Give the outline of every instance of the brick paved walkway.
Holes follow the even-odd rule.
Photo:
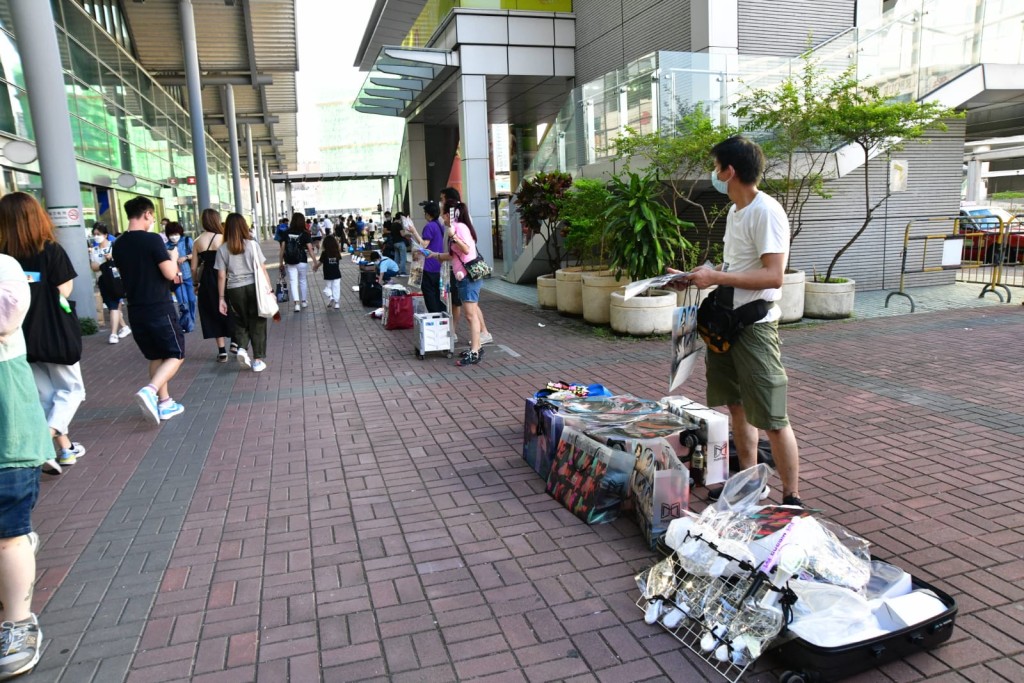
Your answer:
[[[130,339],[109,347],[104,333],[87,339],[84,370],[88,396],[72,431],[90,451],[61,479],[46,478],[35,518],[42,539],[36,600],[47,645],[33,681],[266,681],[548,681],[715,680],[716,674],[686,655],[669,636],[641,620],[632,576],[652,561],[631,520],[588,528],[554,503],[520,456],[522,398],[549,379],[599,381],[614,389],[656,399],[665,393],[668,341],[620,339],[485,291],[483,305],[497,345],[489,348],[484,364],[463,371],[441,356],[414,359],[412,331],[385,332],[347,291],[341,312],[325,311],[316,276],[310,309],[271,326],[267,372],[259,375],[213,362],[214,345],[189,335],[187,364],[171,388],[188,412],[158,429],[143,421],[131,395],[144,381],[144,362]],[[952,643],[856,679],[863,681],[1024,681],[1024,406],[1019,357],[1024,345],[1024,307],[1013,305],[832,324],[784,331],[784,352],[791,377],[791,412],[802,448],[803,497],[875,544],[875,552],[955,594],[961,608]],[[749,680],[773,681],[770,657]],[[683,393],[700,399],[704,381],[696,377]]]

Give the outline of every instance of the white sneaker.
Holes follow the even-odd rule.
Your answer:
[[[56,458],[51,458],[42,465],[42,472],[51,475],[58,476],[62,474],[62,469]]]
[[[480,334],[480,343],[481,345],[493,343],[493,337],[491,333]]]
[[[110,334],[108,339],[108,343],[111,344],[115,344],[119,343],[120,339],[120,337],[116,334]]]
[[[253,372],[259,373],[265,370],[267,366],[263,360],[256,359],[258,360],[253,361],[251,367]]]
[[[242,365],[246,367],[252,367],[252,363],[248,354],[245,349],[239,349],[238,353],[236,357],[238,362]]]
[[[294,306],[294,310],[295,312],[299,312],[300,310],[300,305],[297,301]]]
[[[124,338],[132,334],[132,330],[128,326],[124,326],[118,331],[118,335],[120,338]]]
[[[334,310],[340,310],[340,304],[336,302],[333,307]]]
[[[304,308],[308,307],[308,302],[306,301],[302,301],[301,303],[301,307]]]

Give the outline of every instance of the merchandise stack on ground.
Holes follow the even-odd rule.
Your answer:
[[[525,401],[523,458],[544,480],[547,493],[587,524],[607,523],[631,511],[646,542],[667,557],[635,578],[641,594],[637,602],[648,624],[659,624],[727,680],[737,682],[761,655],[771,649],[787,669],[780,680],[785,683],[834,681],[938,645],[950,638],[958,607],[948,594],[871,555],[869,543],[812,511],[798,506],[764,504],[773,470],[765,462],[730,476],[729,416],[679,396],[654,401],[627,395],[614,395],[599,384],[553,382]],[[690,488],[722,484],[719,497],[699,514],[690,511]]]

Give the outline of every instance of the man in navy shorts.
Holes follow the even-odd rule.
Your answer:
[[[176,261],[171,259],[160,235],[149,231],[155,220],[155,206],[146,197],[137,197],[124,204],[129,223],[128,230],[115,241],[112,252],[114,260],[122,276],[135,343],[149,362],[150,382],[134,395],[146,418],[158,424],[184,412],[184,407],[170,397],[167,385],[181,367],[184,357],[184,334],[178,322],[178,311],[171,298],[171,284],[181,275]]]

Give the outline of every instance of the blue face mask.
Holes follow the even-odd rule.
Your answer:
[[[711,181],[715,189],[720,193],[728,195],[728,181],[723,181],[718,178],[718,172],[713,170],[711,173]]]

